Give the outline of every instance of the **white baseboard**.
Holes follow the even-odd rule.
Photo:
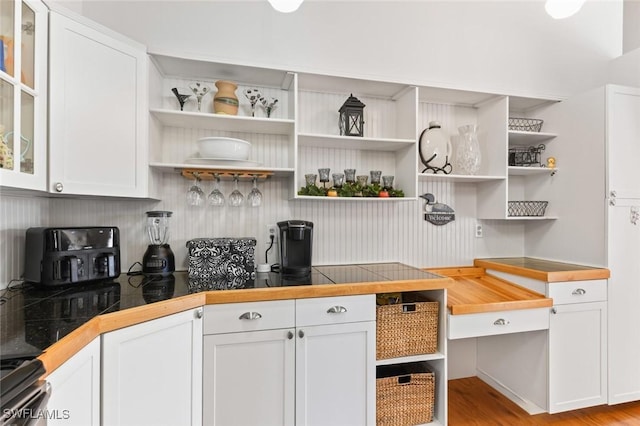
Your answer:
[[[502,394],[507,398],[519,406],[531,415],[546,413],[547,411],[529,400],[520,396],[503,384],[482,371],[478,370],[477,373],[477,377]]]

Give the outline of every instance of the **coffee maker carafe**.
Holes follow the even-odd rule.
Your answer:
[[[172,274],[175,270],[175,260],[174,255],[168,243],[169,237],[169,219],[172,215],[172,211],[146,211],[147,219],[147,224],[146,228],[150,243],[143,257],[143,274],[148,275],[155,275],[166,276]]]
[[[283,275],[296,276],[302,276],[311,274],[313,223],[299,220],[290,220],[277,223],[280,231],[280,270]]]

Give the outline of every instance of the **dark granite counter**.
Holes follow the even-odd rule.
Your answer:
[[[231,295],[234,301],[256,300],[272,300],[286,298],[320,297],[324,295],[344,295],[378,292],[387,285],[393,285],[392,291],[398,291],[399,282],[413,290],[434,281],[439,288],[447,287],[446,280],[441,276],[398,263],[376,264],[325,266],[314,266],[311,275],[297,279],[284,277],[277,273],[257,273],[255,280],[237,282],[231,280],[206,281],[189,279],[186,272],[178,272],[169,277],[152,279],[141,275],[128,276],[123,274],[117,280],[113,281],[58,288],[45,288],[26,283],[0,291],[0,356],[4,358],[20,355],[37,355],[95,317],[178,299],[187,296],[202,293],[206,294],[206,303],[229,303]],[[226,296],[216,301],[223,291]],[[332,287],[329,294],[329,289],[319,289],[319,287]]]

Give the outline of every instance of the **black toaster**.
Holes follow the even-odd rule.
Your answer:
[[[27,229],[26,234],[25,261],[24,280],[30,282],[48,286],[63,285],[114,279],[120,275],[119,231],[117,227],[84,227],[50,228],[39,227]]]

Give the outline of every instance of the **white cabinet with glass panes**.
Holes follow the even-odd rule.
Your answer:
[[[42,2],[31,0],[21,1],[0,1],[0,186],[37,190],[45,190],[47,174],[46,163],[47,46],[47,9]]]

